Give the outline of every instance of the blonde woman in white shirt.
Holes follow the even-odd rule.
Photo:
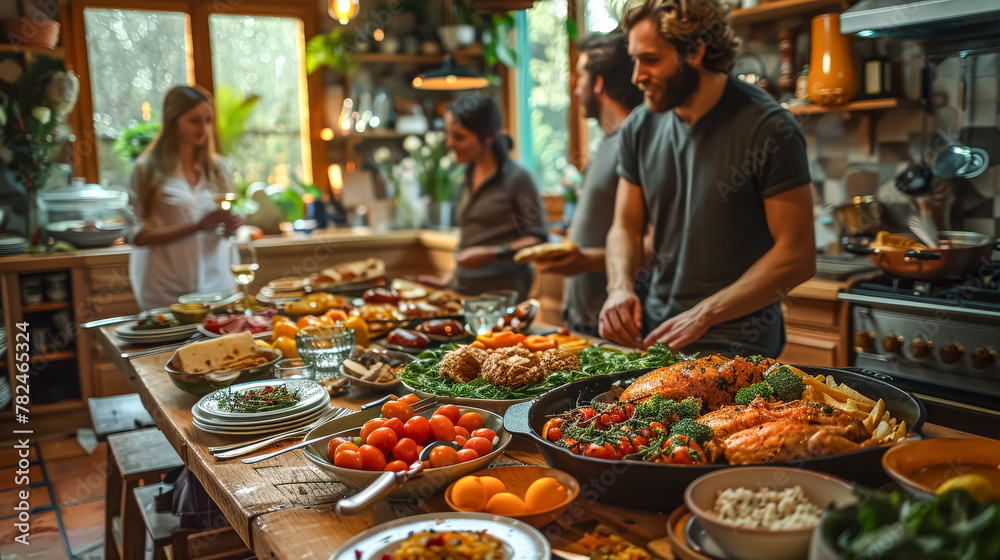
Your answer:
[[[162,128],[156,138],[137,160],[131,179],[130,196],[131,211],[128,240],[133,246],[129,266],[132,287],[141,308],[146,309],[168,306],[186,293],[231,290],[234,284],[230,271],[231,249],[228,238],[242,222],[241,218],[217,207],[216,197],[232,190],[231,177],[223,157],[217,153],[214,103],[209,93],[199,87],[177,86],[168,91],[164,100]]]

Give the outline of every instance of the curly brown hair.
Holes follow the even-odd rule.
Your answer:
[[[736,53],[741,41],[735,35],[729,10],[720,0],[643,0],[638,4],[623,8],[622,26],[626,34],[637,24],[646,19],[652,19],[656,22],[659,36],[675,47],[681,55],[692,55],[702,43],[706,48],[702,63],[707,70],[729,73]]]

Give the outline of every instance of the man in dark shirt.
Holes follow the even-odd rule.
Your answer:
[[[809,176],[804,139],[791,115],[760,89],[728,76],[738,43],[720,0],[648,0],[625,13],[623,25],[628,35],[628,50],[635,63],[632,79],[645,93],[645,106],[636,109],[621,127],[618,188],[614,220],[607,242],[608,297],[601,312],[601,337],[636,347],[662,342],[677,350],[777,356],[785,345],[780,300],[790,289],[814,275],[815,263]],[[652,273],[650,292],[643,302],[633,292],[632,278],[639,270],[640,238],[647,219],[653,227],[653,258],[647,267]]]
[[[605,241],[612,222],[617,188],[618,128],[634,107],[642,103],[642,92],[630,81],[632,62],[628,55],[626,37],[620,30],[607,34],[591,34],[578,44],[577,80],[574,92],[587,117],[597,119],[604,135],[599,148],[590,157],[584,170],[578,203],[569,232],[569,239],[579,248],[565,257],[536,263],[538,270],[565,275],[563,299],[563,317],[570,329],[590,335],[597,335],[600,311],[606,295],[607,279],[605,272]]]

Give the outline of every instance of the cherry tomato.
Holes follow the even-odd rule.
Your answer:
[[[652,431],[648,429],[642,429],[641,431],[640,429],[640,434],[643,438],[647,439],[651,437],[652,435]]]
[[[478,453],[473,449],[463,448],[462,450],[457,452],[458,461],[461,463],[473,460],[479,457]]]
[[[296,322],[296,326],[300,329],[310,326],[319,326],[323,324],[320,319],[312,315],[305,315]]]
[[[658,432],[667,433],[665,427],[659,422],[654,421],[649,424],[650,429],[654,432]]]
[[[583,416],[583,420],[588,420],[596,415],[595,409],[587,407],[589,408],[584,408],[580,410]]]
[[[641,436],[636,436],[633,440],[633,445],[637,448],[648,445],[648,439]]]
[[[335,450],[334,455],[334,464],[336,464],[337,457],[341,454],[348,451],[358,451],[359,447],[355,444],[351,442],[347,442],[342,444]]]
[[[398,438],[402,438],[406,437],[404,423],[398,418],[389,418],[382,427],[391,429],[396,433]]]
[[[399,460],[395,460],[390,462],[385,466],[384,471],[393,472],[400,472],[404,471],[408,469],[409,465],[403,461]]]
[[[625,403],[623,406],[625,414],[627,418],[631,418],[634,414],[635,406],[630,403]]]
[[[348,440],[341,438],[333,438],[328,445],[328,456],[331,462],[333,462],[335,455],[336,450],[340,445],[344,443],[348,443]]]
[[[604,446],[604,458],[609,459],[617,459],[618,455],[617,451],[611,443],[605,442],[603,448]]]
[[[618,442],[617,451],[617,458],[621,459],[625,456],[635,452],[636,450],[632,442],[628,438],[623,436]]]
[[[411,438],[401,438],[392,449],[392,453],[395,458],[401,460],[407,465],[414,463],[418,458],[417,444]]]
[[[398,441],[398,437],[394,431],[390,428],[384,427],[380,427],[373,431],[366,440],[366,444],[373,446],[382,452],[383,456],[388,455],[392,450]]]
[[[403,402],[412,406],[412,405],[420,400],[417,395],[411,393],[402,397],[398,399],[398,402]]]
[[[470,434],[474,437],[481,437],[488,440],[492,445],[496,438],[496,434],[493,430],[486,428],[482,428],[478,430],[476,430]]]
[[[600,416],[600,422],[605,426],[610,426],[611,418],[610,420],[610,415],[606,413],[605,413]]]
[[[463,449],[472,449],[476,451],[479,456],[485,456],[489,454],[493,451],[493,447],[492,442],[480,437],[473,437],[466,442],[463,446]]]
[[[459,426],[455,426],[456,435],[465,437],[467,439],[471,437],[470,431],[463,427]]]
[[[456,435],[454,439],[455,443],[456,443],[461,446],[464,446],[466,442],[470,439],[461,435]]]
[[[405,422],[404,427],[405,436],[415,441],[418,445],[427,442],[430,436],[431,430],[428,418],[420,416],[414,416]]]
[[[443,441],[453,441],[456,435],[454,425],[448,417],[441,415],[433,415],[429,421],[431,433],[434,440]]]
[[[358,450],[346,450],[337,454],[334,464],[338,467],[360,470],[363,468],[362,458]]]
[[[616,409],[610,413],[610,420],[615,423],[620,423],[625,421],[626,417],[624,413]]]
[[[461,417],[460,409],[455,405],[443,405],[434,412],[434,415],[442,415],[447,417],[453,425],[457,425]]]
[[[482,417],[479,413],[473,412],[467,412],[460,417],[457,423],[457,425],[465,429],[470,433],[483,427],[484,422]]]
[[[562,423],[562,418],[550,418],[544,425],[541,434],[549,434],[553,428],[555,428]]]
[[[360,437],[363,441],[367,441],[368,436],[376,429],[385,426],[383,425],[387,422],[387,418],[378,418],[367,421],[362,428],[360,433]]]
[[[404,422],[410,419],[414,414],[412,407],[406,403],[398,401],[387,401],[382,407],[381,411],[383,416],[387,418],[396,418]]]
[[[459,462],[458,452],[454,449],[447,446],[439,445],[430,452],[430,463],[432,467],[441,467],[456,464]]]
[[[362,445],[359,450],[363,470],[378,471],[382,471],[386,465],[386,456],[381,450],[371,445]]]
[[[559,428],[551,428],[547,433],[547,439],[550,441],[558,441],[562,436],[562,430]]]

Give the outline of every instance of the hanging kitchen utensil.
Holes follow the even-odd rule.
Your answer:
[[[930,248],[933,249],[938,246],[938,230],[932,219],[928,216],[911,216],[908,221],[908,225],[910,229],[918,238],[922,242]]]
[[[935,176],[949,178],[955,177],[972,178],[981,174],[989,164],[989,157],[986,151],[978,148],[972,148],[955,143],[949,143],[945,148],[939,151],[930,166],[931,171]]]
[[[920,164],[911,164],[900,174],[896,178],[895,184],[897,189],[904,194],[914,196],[929,193],[932,185],[933,173],[928,165]]]

